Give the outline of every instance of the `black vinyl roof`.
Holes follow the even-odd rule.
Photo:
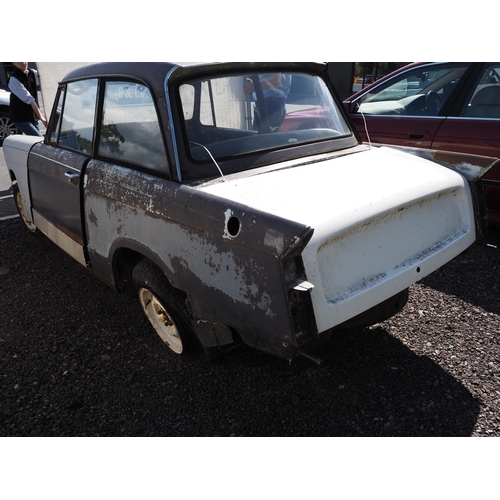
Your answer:
[[[318,63],[250,63],[246,62],[216,63],[184,63],[162,62],[104,62],[89,65],[73,70],[64,77],[63,82],[85,78],[104,77],[124,77],[136,79],[144,82],[157,92],[164,89],[166,77],[171,73],[170,79],[176,79],[182,76],[193,76],[211,71],[230,70],[255,71],[269,71],[273,68],[286,68],[296,70],[307,70],[315,72],[321,71],[326,65]]]
[[[73,70],[64,77],[63,82],[86,78],[103,77],[124,77],[138,79],[147,83],[153,88],[158,88],[163,89],[165,79],[169,72],[178,65],[174,63],[158,62],[104,62],[89,65]]]

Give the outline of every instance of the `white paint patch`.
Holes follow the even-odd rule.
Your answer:
[[[283,233],[277,231],[269,228],[266,231],[264,242],[265,245],[272,248],[275,248],[279,254],[283,249],[284,241]]]
[[[233,237],[229,234],[228,229],[228,224],[229,220],[232,216],[233,215],[233,211],[232,210],[228,208],[224,214],[225,219],[224,226],[223,238],[228,239],[232,239]]]

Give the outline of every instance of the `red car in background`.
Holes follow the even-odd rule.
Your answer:
[[[344,103],[357,129],[364,141],[475,154],[500,158],[500,63],[475,62],[471,63],[412,63],[384,77],[351,96]],[[484,181],[489,222],[500,224],[500,168],[490,170]]]

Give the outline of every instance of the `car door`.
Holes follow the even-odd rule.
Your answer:
[[[372,88],[368,92],[357,99],[357,111],[350,115],[357,129],[365,141],[423,148],[430,148],[437,132],[445,121],[446,111],[455,99],[463,77],[469,69],[469,63],[432,63],[410,69]]]
[[[431,117],[421,118],[414,116],[398,116],[368,115],[363,118],[360,114],[352,117],[356,128],[365,142],[424,148],[430,148],[434,137],[437,131],[444,121],[444,117]]]
[[[103,79],[100,84],[101,102],[93,157],[88,163],[85,170],[85,192],[82,200],[87,254],[90,267],[106,282],[113,283],[112,256],[117,247],[134,248],[145,254],[149,252],[160,254],[169,248],[165,231],[168,210],[178,184],[171,181],[171,172],[163,139],[162,128],[153,92],[144,83],[123,78]]]
[[[460,152],[500,158],[500,63],[484,63],[479,66],[474,78],[468,88],[464,89],[463,97],[452,110],[436,134],[431,146],[434,149]],[[487,173],[483,182],[485,186],[486,200],[490,221],[500,223],[500,167],[495,167]]]
[[[97,98],[97,79],[71,83],[60,89],[52,116],[45,142],[34,147],[29,158],[28,168],[32,202],[32,208],[36,226],[57,244],[78,261],[85,265],[84,244],[81,203],[83,175],[84,168],[92,153],[94,133],[94,122]]]

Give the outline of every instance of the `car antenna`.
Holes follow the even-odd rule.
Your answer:
[[[370,136],[368,131],[367,122],[364,114],[362,113],[364,112],[359,111],[362,117],[364,122],[365,130],[367,137],[369,146],[371,149],[371,141]]]
[[[190,143],[195,145],[200,146],[207,151],[207,152],[219,171],[220,174],[222,178],[221,181],[224,182],[225,182],[224,177],[224,175],[221,169],[215,159],[212,155],[208,148],[204,146],[205,145],[193,141],[189,141]]]

